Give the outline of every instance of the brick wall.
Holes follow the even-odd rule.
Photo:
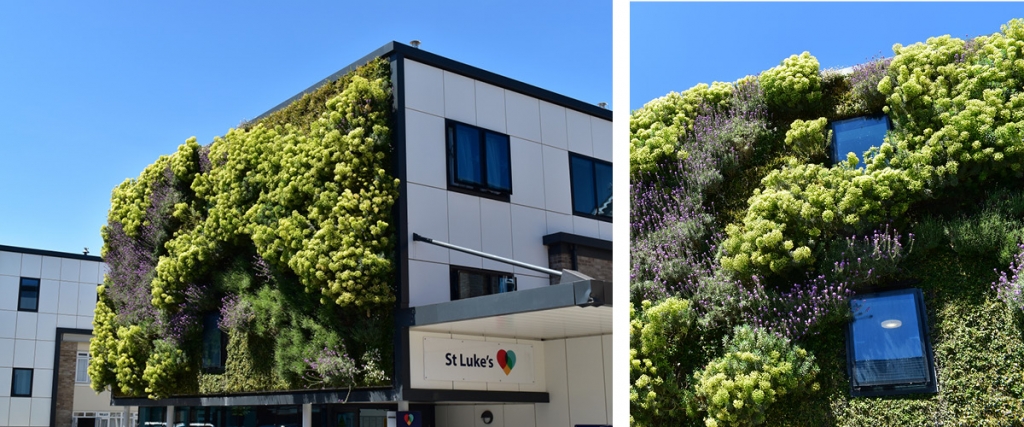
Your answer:
[[[549,260],[549,268],[557,270],[566,269],[574,269],[573,261],[575,256],[575,270],[576,270],[595,279],[610,282],[612,281],[612,256],[611,251],[575,244],[563,243],[548,244]],[[553,276],[550,283],[557,284],[559,279]]]
[[[72,422],[72,416],[74,396],[76,362],[77,356],[77,343],[66,341],[60,343],[59,370],[57,374],[56,417],[52,425],[56,427],[70,427]]]

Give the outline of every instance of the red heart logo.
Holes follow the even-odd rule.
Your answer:
[[[414,419],[414,416],[411,414],[406,413],[404,417],[404,421],[408,424],[406,425],[411,425]]]

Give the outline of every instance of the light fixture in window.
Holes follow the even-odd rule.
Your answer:
[[[881,324],[882,328],[889,329],[893,329],[898,328],[902,326],[902,322],[900,320],[896,319],[890,319],[888,320],[882,321]]]

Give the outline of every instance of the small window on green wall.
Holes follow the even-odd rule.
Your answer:
[[[864,153],[872,147],[880,147],[886,134],[891,127],[889,118],[883,114],[878,116],[865,116],[832,122],[830,126],[833,132],[832,151],[833,163],[843,162],[851,151],[859,158],[858,168],[865,166]]]
[[[226,361],[226,335],[219,328],[220,315],[216,312],[204,314],[203,319],[202,346],[202,370],[209,372],[218,373],[223,371]]]

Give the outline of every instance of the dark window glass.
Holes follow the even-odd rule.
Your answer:
[[[851,370],[851,382],[854,395],[872,395],[935,391],[931,349],[927,334],[926,319],[921,292],[917,288],[866,295],[851,300],[853,315],[849,328],[849,354]]]
[[[451,299],[455,300],[499,293],[516,291],[516,284],[514,276],[510,273],[495,272],[462,268],[452,268]]]
[[[40,283],[39,279],[29,278],[21,278],[18,302],[18,310],[35,312],[38,310],[39,288]]]
[[[600,219],[612,219],[612,167],[610,163],[574,154],[570,154],[573,212],[577,215],[593,217]]]
[[[11,390],[11,396],[16,397],[31,397],[32,393],[33,371],[32,369],[14,368],[13,370]]]
[[[511,177],[510,145],[509,136],[453,121],[447,121],[447,131],[449,184],[457,188],[476,190],[491,194],[507,195],[512,192]]]
[[[223,370],[226,357],[224,333],[219,328],[219,324],[220,318],[219,313],[208,313],[203,316],[202,349],[202,369],[209,371],[216,371]]]
[[[880,147],[889,128],[889,120],[887,116],[872,116],[860,117],[833,122],[831,126],[833,133],[833,158],[836,163],[845,161],[847,154],[851,152],[858,156],[859,161],[856,167],[864,167],[864,153],[872,147]]]

